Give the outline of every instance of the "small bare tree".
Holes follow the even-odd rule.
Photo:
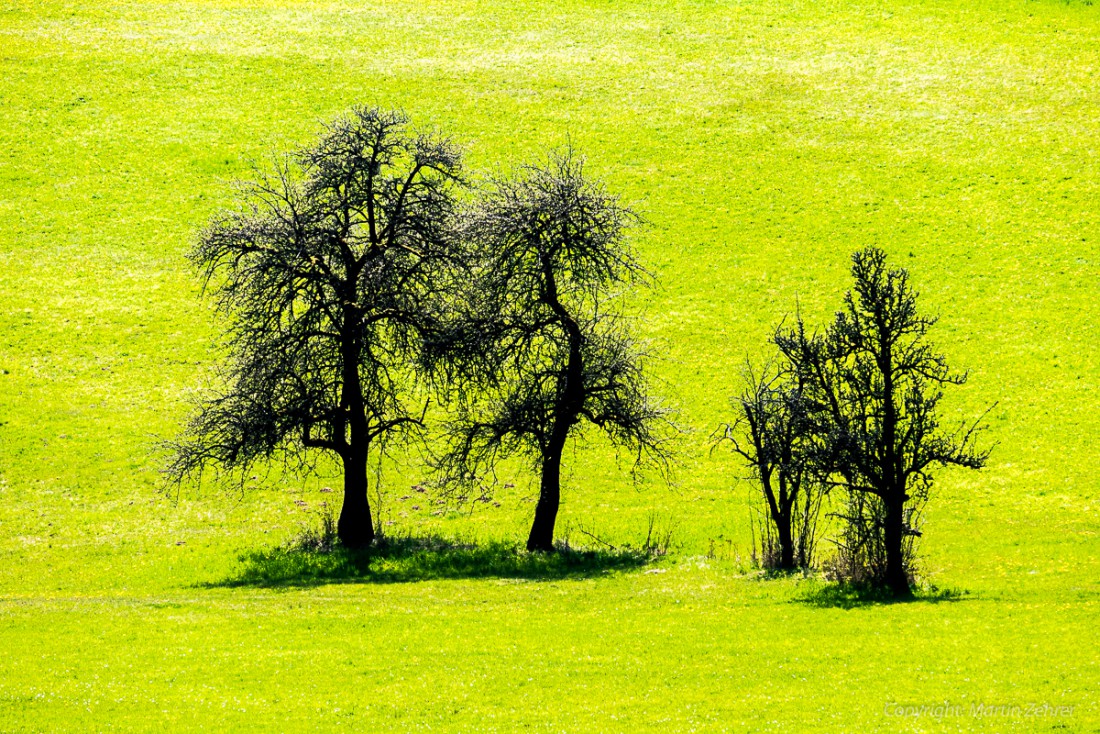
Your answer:
[[[627,244],[626,230],[636,217],[583,172],[582,163],[569,151],[552,155],[547,165],[522,167],[516,177],[495,180],[491,191],[469,215],[464,230],[476,253],[476,267],[463,308],[448,335],[436,344],[436,367],[450,388],[458,418],[451,424],[451,441],[438,462],[444,480],[457,485],[478,481],[504,457],[518,455],[530,459],[541,476],[539,497],[527,546],[532,551],[552,551],[560,494],[561,463],[567,442],[586,424],[602,430],[615,444],[632,450],[636,464],[650,460],[667,467],[668,455],[660,428],[667,423],[664,411],[652,401],[642,363],[643,353],[631,336],[612,289],[638,283],[646,276]]]
[[[804,398],[811,407],[821,447],[816,459],[831,485],[849,492],[848,508],[859,516],[847,518],[849,529],[865,529],[846,538],[881,548],[885,558],[868,580],[900,596],[911,594],[912,539],[919,533],[913,521],[928,496],[934,467],[952,465],[976,469],[984,467],[990,451],[976,449],[975,440],[981,418],[968,428],[949,433],[941,429],[938,414],[944,386],[964,384],[967,375],[950,371],[943,356],[935,352],[926,335],[937,320],[920,314],[906,269],[887,269],[885,252],[872,246],[853,254],[852,274],[856,287],[845,296],[844,306],[823,334],[808,334],[800,318],[792,328],[777,330],[774,341],[799,378]],[[853,549],[848,549],[866,555],[868,548]]]
[[[412,133],[403,114],[358,107],[328,126],[318,143],[280,161],[274,171],[243,187],[244,207],[218,216],[201,236],[190,256],[216,297],[218,312],[228,320],[226,342],[231,359],[217,394],[203,402],[178,441],[167,474],[177,483],[212,466],[240,472],[280,454],[310,468],[313,450],[328,452],[343,462],[344,496],[337,530],[342,543],[352,548],[371,544],[375,534],[367,493],[368,456],[422,425],[423,411],[411,405],[409,366],[434,313],[441,311],[436,273],[447,270],[454,247],[455,186],[460,180],[460,154],[453,144],[437,136]]]
[[[761,541],[762,560],[765,567],[786,570],[811,567],[813,561],[817,521],[822,495],[814,465],[815,447],[814,425],[796,373],[788,369],[764,370],[758,375],[749,364],[745,372],[747,387],[730,403],[739,416],[734,422],[724,426],[717,440],[731,443],[734,452],[744,459],[761,491],[766,506],[768,522],[764,523]]]

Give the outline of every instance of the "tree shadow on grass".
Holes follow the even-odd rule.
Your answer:
[[[916,603],[930,603],[935,604],[961,601],[967,596],[968,592],[951,589],[943,589],[933,586],[915,588],[909,597],[896,597],[887,590],[865,585],[841,583],[825,583],[814,587],[805,594],[793,600],[813,607],[849,609],[873,606]]]
[[[337,547],[321,550],[290,546],[275,547],[246,553],[240,557],[243,566],[237,575],[221,581],[204,584],[207,588],[259,587],[265,588],[302,587],[341,583],[403,583],[443,579],[469,579],[486,578],[548,580],[592,577],[613,572],[635,570],[647,564],[652,557],[644,551],[632,549],[582,550],[563,548],[552,554],[529,553],[514,544],[502,542],[466,543],[434,536],[382,538],[371,549],[353,550]]]

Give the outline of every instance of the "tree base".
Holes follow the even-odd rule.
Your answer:
[[[529,539],[527,543],[527,548],[528,552],[553,553],[557,550],[551,541],[536,541],[533,539]]]

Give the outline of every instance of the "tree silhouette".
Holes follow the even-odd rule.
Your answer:
[[[561,459],[568,440],[590,425],[600,429],[616,445],[633,451],[636,466],[649,461],[666,468],[669,455],[660,427],[667,424],[666,413],[651,400],[639,350],[614,296],[614,289],[639,283],[646,275],[627,243],[626,229],[637,217],[583,173],[583,162],[567,151],[552,155],[546,165],[522,167],[514,178],[501,178],[466,219],[465,232],[475,252],[476,272],[469,282],[470,295],[446,339],[437,344],[438,368],[450,383],[458,417],[451,423],[450,441],[438,464],[446,481],[459,484],[475,482],[506,456],[525,456],[540,473],[540,493],[527,546],[532,551],[552,551],[555,524],[560,502]]]
[[[742,458],[751,470],[754,482],[759,485],[766,507],[769,524],[764,527],[761,540],[763,564],[767,567],[788,570],[812,565],[816,525],[821,498],[820,484],[815,461],[818,451],[811,408],[806,401],[798,374],[788,366],[766,367],[757,374],[750,365],[746,369],[744,390],[729,402],[738,414],[735,422],[724,426],[717,441],[730,443],[734,452]]]
[[[445,138],[411,132],[404,114],[359,107],[329,125],[315,144],[278,161],[272,171],[243,186],[244,206],[213,219],[189,255],[216,298],[218,312],[227,319],[226,344],[230,357],[222,376],[223,386],[201,405],[178,441],[167,474],[177,483],[210,467],[241,471],[280,454],[309,469],[314,449],[330,453],[342,462],[345,492],[337,529],[340,540],[349,547],[370,545],[375,535],[367,493],[367,457],[422,426],[423,410],[412,403],[410,367],[434,313],[441,311],[438,277],[457,251],[453,232],[456,184],[460,182],[461,163],[458,149]]]
[[[879,543],[885,554],[881,575],[871,579],[900,596],[909,594],[911,580],[905,552],[906,541],[919,533],[910,520],[928,496],[934,466],[954,465],[977,469],[984,467],[990,451],[976,449],[975,438],[980,419],[967,430],[942,431],[937,413],[945,385],[963,385],[967,375],[950,371],[943,356],[935,352],[926,335],[937,319],[920,315],[906,269],[887,269],[885,252],[871,246],[852,255],[854,288],[845,295],[844,306],[823,334],[808,334],[800,318],[792,328],[778,330],[773,340],[797,373],[807,399],[812,405],[822,448],[816,459],[832,485],[860,495],[853,504],[861,516],[847,519],[866,528],[861,540]]]

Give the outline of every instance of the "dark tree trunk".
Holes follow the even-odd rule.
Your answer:
[[[374,527],[367,494],[367,463],[365,453],[360,456],[352,456],[344,460],[344,494],[343,503],[337,527],[338,536],[342,544],[349,548],[361,548],[369,546],[374,540]]]
[[[886,514],[884,532],[884,541],[886,553],[886,586],[895,597],[905,597],[911,594],[909,582],[903,554],[904,524],[903,501],[893,499],[886,502]]]
[[[527,545],[527,551],[553,552],[554,527],[560,503],[560,464],[568,434],[584,404],[583,379],[584,368],[581,349],[583,338],[580,328],[576,321],[558,300],[556,284],[552,262],[544,255],[541,259],[546,294],[545,301],[558,319],[568,339],[569,351],[565,372],[559,379],[560,397],[554,411],[554,423],[548,445],[543,454],[540,495]]]
[[[547,453],[543,460],[540,487],[540,494],[532,526],[527,544],[527,551],[553,552],[554,530],[560,503],[560,469],[565,440],[564,430],[560,441],[555,436]]]
[[[892,346],[886,328],[879,328],[880,342],[877,364],[883,376],[883,401],[884,413],[882,431],[883,445],[881,475],[886,483],[884,501],[886,514],[883,538],[886,552],[886,586],[895,597],[909,596],[911,592],[905,566],[903,550],[904,530],[904,504],[906,497],[903,479],[899,490],[897,472],[899,462],[897,442],[898,412],[894,387],[894,365],[892,355]]]
[[[779,496],[777,500],[771,489],[771,477],[770,473],[764,477],[766,493],[773,520],[777,533],[777,537],[780,547],[780,556],[778,568],[782,570],[790,570],[795,568],[794,557],[794,544],[792,532],[791,509],[793,501],[790,495],[788,480],[782,468],[778,473]],[[789,457],[784,459],[789,462]]]
[[[342,453],[344,472],[344,500],[337,526],[338,537],[343,545],[349,548],[365,548],[373,542],[375,534],[367,493],[367,462],[369,454],[370,441],[359,369],[362,347],[358,330],[360,326],[360,315],[356,308],[358,268],[349,262],[346,301],[344,307],[344,326],[341,333],[342,381],[341,406],[347,417],[347,440]],[[345,429],[342,423],[335,432],[342,437]]]
[[[780,546],[780,560],[779,567],[784,570],[790,570],[795,568],[794,555],[794,544],[792,533],[790,517],[776,517],[776,524],[778,539]]]

